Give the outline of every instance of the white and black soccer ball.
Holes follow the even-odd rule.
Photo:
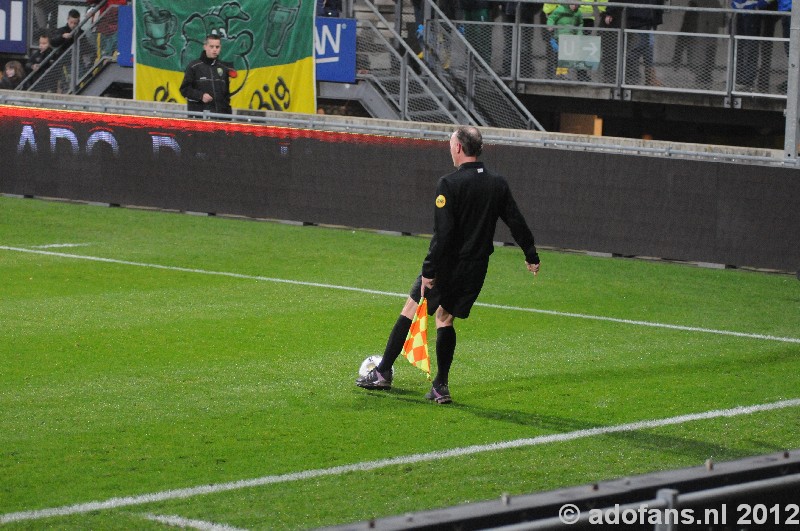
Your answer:
[[[359,376],[364,377],[381,362],[383,356],[377,355],[371,355],[364,360],[361,365],[359,369]],[[394,372],[394,368],[392,368],[392,375]]]

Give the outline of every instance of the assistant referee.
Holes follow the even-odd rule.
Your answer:
[[[441,403],[451,403],[448,378],[456,346],[455,318],[466,319],[483,286],[490,256],[494,249],[493,238],[498,218],[510,228],[513,237],[524,253],[526,266],[536,276],[541,265],[532,233],[518,207],[504,178],[487,170],[483,163],[477,160],[482,150],[482,135],[476,127],[461,126],[450,136],[450,152],[456,171],[442,177],[438,181],[435,200],[434,231],[421,273],[410,290],[409,296],[391,332],[381,361],[377,367],[356,381],[357,386],[368,389],[390,389],[392,381],[392,365],[400,354],[424,289],[429,303],[429,313],[435,316],[437,333],[436,342],[437,374],[425,398]]]

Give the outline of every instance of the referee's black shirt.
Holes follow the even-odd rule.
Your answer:
[[[488,171],[480,161],[463,163],[456,171],[440,178],[437,185],[433,235],[428,254],[423,263],[422,273],[425,278],[436,278],[437,274],[449,269],[460,260],[487,260],[494,250],[493,239],[498,218],[503,220],[510,230],[514,239],[523,251],[528,263],[537,264],[539,260],[532,233],[512,196],[510,189],[505,179]]]

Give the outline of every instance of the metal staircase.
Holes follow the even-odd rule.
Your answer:
[[[55,57],[46,70],[33,72],[22,81],[16,90],[68,94],[97,95],[113,81],[132,82],[130,69],[121,70],[116,63],[113,54],[115,39],[113,34],[106,34],[96,31],[96,27],[106,22],[112,17],[117,17],[117,5],[109,7],[96,21],[94,17],[96,9],[89,10],[73,33],[75,42],[52,51],[51,55]]]
[[[425,16],[423,51],[425,62],[448,89],[481,125],[501,128],[545,130],[541,125],[475,49],[471,40],[469,31],[463,31],[445,16],[433,0],[422,0]]]
[[[540,124],[474,48],[469,36],[444,15],[433,0],[422,0],[422,9],[425,14],[424,35],[421,43],[426,76],[430,75],[437,83],[436,90],[446,92],[448,97],[454,98],[469,115],[469,120],[458,123],[516,129],[529,129],[544,130]],[[389,42],[408,54],[409,42],[415,43],[413,14],[403,12],[403,1],[378,3],[382,0],[354,0],[353,6],[360,23],[365,20],[379,20],[379,28]],[[359,52],[370,54],[374,51],[363,50],[359,41]],[[380,12],[383,7],[386,17]]]
[[[383,16],[370,0],[356,0],[360,7],[371,12],[372,17],[358,20],[357,35],[356,65],[359,82],[367,84],[386,103],[385,107],[391,110],[393,116],[380,116],[386,118],[437,123],[474,123],[469,114],[403,40],[396,34]]]

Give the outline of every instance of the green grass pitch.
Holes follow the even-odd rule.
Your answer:
[[[794,276],[544,251],[540,276],[529,275],[518,248],[502,247],[494,253],[486,286],[470,319],[457,322],[458,346],[451,376],[452,406],[438,406],[422,398],[429,386],[423,374],[401,358],[396,365],[395,386],[390,392],[363,391],[353,384],[361,360],[380,351],[428,246],[426,238],[389,236],[366,231],[301,226],[0,197],[0,514],[9,529],[165,529],[147,516],[172,516],[246,529],[310,528],[537,491],[704,463],[709,456],[719,461],[800,447],[800,417],[796,407],[473,454],[316,475],[303,473],[388,459],[735,407],[800,398],[800,284]],[[210,493],[116,505],[64,515],[8,521],[11,514],[271,477],[284,480]],[[70,258],[59,254],[108,259],[104,261]]]

